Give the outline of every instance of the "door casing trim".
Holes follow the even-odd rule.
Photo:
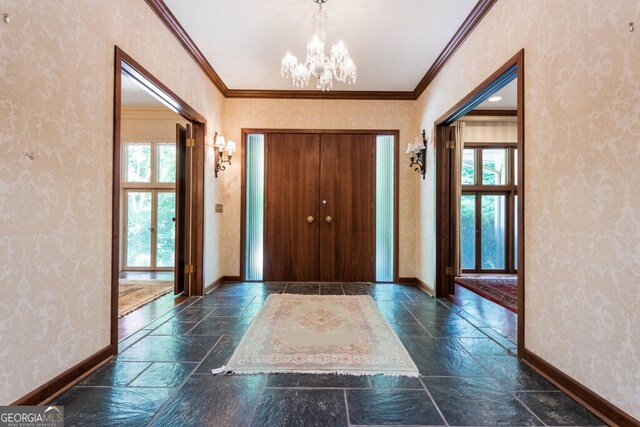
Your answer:
[[[120,219],[121,183],[121,156],[122,152],[121,129],[121,74],[124,70],[146,88],[160,98],[178,114],[193,124],[196,143],[194,150],[193,172],[194,186],[192,195],[194,202],[191,232],[194,237],[191,243],[195,273],[194,285],[191,290],[192,295],[203,295],[203,252],[204,220],[204,163],[205,151],[206,119],[173,92],[130,56],[119,47],[115,45],[114,66],[113,121],[112,227],[111,276],[111,305],[110,346],[112,355],[117,355],[118,349],[118,287],[121,229]]]

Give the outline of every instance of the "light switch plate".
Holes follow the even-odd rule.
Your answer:
[[[222,213],[223,211],[223,205],[221,204],[215,204],[215,212],[218,213]]]

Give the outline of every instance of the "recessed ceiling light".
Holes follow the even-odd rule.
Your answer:
[[[489,100],[487,101],[492,102],[496,102],[501,100],[503,98],[500,96],[493,96],[487,99]]]

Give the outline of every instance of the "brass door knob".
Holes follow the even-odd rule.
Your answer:
[[[325,219],[327,223],[331,223],[332,222],[332,218],[331,216],[327,216]]]
[[[307,219],[308,222],[311,223],[314,221],[314,217],[312,216],[308,216]]]

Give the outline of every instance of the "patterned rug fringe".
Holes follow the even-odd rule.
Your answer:
[[[380,375],[394,377],[402,377],[419,378],[420,374],[416,372],[402,372],[360,371],[326,370],[285,370],[269,369],[250,371],[241,371],[235,370],[233,371],[225,370],[225,365],[223,367],[211,370],[213,375],[242,375],[275,374],[297,374],[330,375],[366,376],[375,376]]]

